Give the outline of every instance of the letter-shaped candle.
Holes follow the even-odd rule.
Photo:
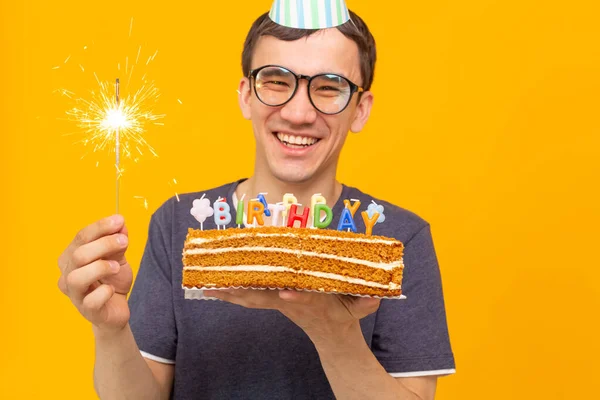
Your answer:
[[[315,212],[315,205],[320,204],[326,204],[326,199],[319,193],[317,194],[312,195],[311,200],[309,219],[311,222],[312,227],[317,227],[314,223],[315,219],[316,220],[314,216],[319,214]]]
[[[287,193],[283,195],[283,204],[286,208],[282,211],[282,215],[285,222],[287,219],[288,212],[292,204],[298,203],[297,199],[293,194]]]
[[[287,226],[293,229],[295,221],[300,221],[300,227],[305,228],[307,224],[310,209],[307,207],[305,207],[302,214],[297,214],[297,204],[294,204],[290,207]]]
[[[220,198],[213,204],[214,212],[214,220],[219,230],[221,225],[225,228],[225,226],[231,222],[231,218],[230,207],[228,203],[227,203],[225,199]]]
[[[268,206],[272,214],[272,216],[271,220],[272,226],[278,226],[279,218],[279,217],[283,210],[285,210],[285,207],[282,202],[274,204],[269,204]],[[285,219],[284,222],[285,224]]]
[[[350,209],[346,208],[344,208],[341,215],[337,229],[338,231],[342,231],[346,229],[349,229],[355,232],[357,231],[355,223],[351,213]]]
[[[344,204],[346,208],[350,209],[353,219],[357,210],[360,206],[361,204],[360,200],[354,199],[350,199],[355,203],[351,205],[350,200],[346,200],[348,199],[344,200]]]
[[[323,229],[328,227],[331,224],[333,217],[332,209],[325,204],[320,203],[315,205],[314,212],[314,217],[313,226],[318,229]],[[326,216],[325,220],[321,222],[321,211],[325,211]]]
[[[253,199],[248,202],[247,217],[247,223],[251,225],[254,224],[254,220],[256,220],[260,226],[264,225],[263,217],[264,209],[264,204],[257,199]]]
[[[236,223],[239,229],[243,222],[244,201],[243,200],[245,196],[245,193],[240,200],[239,199],[236,211]]]
[[[368,236],[372,236],[372,229],[376,222],[379,217],[379,213],[375,212],[370,219],[367,211],[363,211],[361,214],[366,227],[366,232],[364,233]]]
[[[263,203],[264,208],[264,212],[265,216],[270,217],[271,215],[271,213],[268,207],[268,204],[264,196],[264,195],[268,193],[260,193],[258,196],[258,200],[262,203]]]

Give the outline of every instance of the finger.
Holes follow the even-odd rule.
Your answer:
[[[82,311],[85,313],[95,313],[99,311],[114,294],[114,288],[110,285],[102,284],[82,299]]]
[[[78,304],[82,301],[92,284],[99,281],[108,276],[116,274],[120,270],[120,265],[117,261],[111,260],[97,260],[86,266],[76,269],[67,275],[66,280],[67,292],[76,304]]]
[[[289,303],[304,304],[306,305],[314,303],[316,301],[320,300],[320,296],[326,296],[329,294],[292,290],[281,290],[278,294],[280,299],[284,301]]]
[[[85,244],[77,248],[73,253],[70,259],[72,265],[68,265],[65,271],[67,273],[73,270],[89,264],[97,260],[108,258],[118,252],[126,249],[128,245],[128,236],[119,233],[108,236],[105,236],[90,243]]]
[[[380,303],[380,299],[368,297],[356,297],[348,304],[348,308],[352,315],[359,319],[371,314],[378,310]]]
[[[80,230],[64,252],[59,256],[58,263],[60,269],[64,272],[67,266],[69,258],[76,249],[83,245],[94,241],[101,237],[119,232],[124,226],[124,220],[123,216],[117,214],[97,221]]]

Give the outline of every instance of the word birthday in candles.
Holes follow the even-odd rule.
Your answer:
[[[320,229],[324,229],[330,226],[333,220],[333,210],[326,204],[326,200],[320,193],[312,195],[310,207],[303,207],[294,195],[288,193],[284,195],[282,201],[274,204],[268,204],[265,197],[266,193],[261,193],[255,198],[244,202],[245,193],[234,206],[236,214],[234,223],[239,227],[243,224],[254,227],[266,225],[264,217],[271,217],[271,226],[281,226]],[[201,230],[207,217],[214,216],[214,221],[218,229],[225,229],[232,221],[231,208],[226,199],[219,197],[211,206],[209,200],[203,196],[193,201],[193,206],[190,212],[201,225]],[[361,201],[357,199],[346,199],[336,230],[357,232],[355,220],[357,212],[361,205]],[[385,222],[384,206],[371,201],[366,210],[360,213],[366,228],[365,235],[371,236],[375,224]]]

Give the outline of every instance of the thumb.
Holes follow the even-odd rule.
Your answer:
[[[379,307],[380,303],[380,299],[368,297],[359,297],[355,299],[352,305],[352,314],[356,317],[360,319],[365,317],[377,311]]]

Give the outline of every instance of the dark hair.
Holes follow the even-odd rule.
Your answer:
[[[356,43],[358,47],[360,62],[361,77],[363,81],[361,86],[366,90],[369,90],[373,82],[376,59],[376,48],[375,41],[365,22],[359,16],[353,12],[349,10],[350,20],[336,28],[344,35]],[[311,35],[319,31],[318,29],[303,29],[289,28],[278,24],[272,21],[266,12],[258,18],[253,24],[249,31],[245,41],[242,56],[242,67],[244,76],[248,76],[250,69],[255,46],[261,36],[273,36],[279,40],[290,41],[294,41]]]

